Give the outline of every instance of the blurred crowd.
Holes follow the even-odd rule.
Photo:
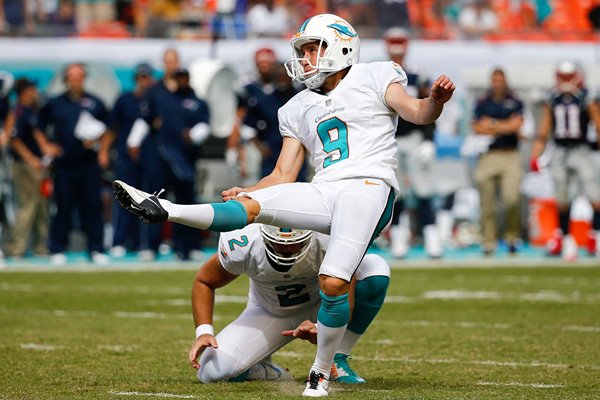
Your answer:
[[[415,37],[434,39],[473,39],[594,40],[593,31],[600,29],[600,0],[351,0],[126,0],[1,0],[0,5],[0,35],[17,36],[138,37],[192,39],[240,39],[258,37],[285,38],[291,36],[299,25],[311,15],[330,12],[345,18],[360,30],[363,38],[379,38],[389,27],[398,26],[411,29]]]
[[[164,50],[162,72],[154,71],[150,64],[140,63],[133,70],[134,89],[121,94],[111,109],[85,87],[89,75],[84,63],[67,64],[61,72],[65,91],[42,100],[36,81],[0,72],[0,142],[1,152],[0,185],[0,216],[3,251],[9,257],[49,256],[53,264],[67,263],[67,252],[73,248],[73,232],[84,232],[85,243],[81,245],[94,263],[103,264],[132,252],[145,261],[153,260],[168,247],[181,261],[198,258],[211,234],[179,225],[142,224],[131,214],[114,203],[111,181],[118,178],[149,193],[165,194],[176,203],[191,204],[203,201],[198,186],[198,162],[203,156],[203,150],[213,139],[210,122],[211,107],[192,89],[190,71],[182,67],[177,49]],[[440,193],[440,176],[448,166],[439,167],[440,138],[456,135],[457,118],[450,104],[435,125],[417,126],[400,119],[397,130],[400,194],[395,205],[391,228],[375,245],[388,248],[392,257],[405,258],[411,246],[422,243],[427,257],[439,259],[450,246],[478,245],[487,257],[499,252],[518,253],[526,240],[541,239],[549,254],[573,261],[578,255],[578,247],[585,247],[592,257],[600,257],[600,152],[597,147],[600,127],[600,95],[587,89],[583,70],[579,64],[566,60],[555,67],[555,82],[550,82],[531,136],[523,135],[527,107],[510,85],[510,80],[503,69],[495,69],[489,76],[488,90],[470,107],[468,140],[462,145],[472,162],[469,176],[470,196],[460,191],[460,184]],[[255,76],[241,78],[235,89],[237,104],[231,131],[222,141],[218,156],[236,179],[235,185],[249,185],[272,170],[282,148],[276,111],[301,89],[293,84],[273,49],[264,46],[254,53]],[[431,83],[427,75],[405,63],[411,35],[404,27],[393,27],[382,33],[390,60],[402,65],[408,76],[407,91],[414,96],[427,97]],[[543,216],[536,215],[539,225],[549,225],[544,234],[524,227],[532,204],[526,197],[553,197],[553,208]],[[578,195],[586,199],[592,209],[585,229],[574,232],[571,206]],[[546,195],[527,182],[525,177],[554,189]],[[249,172],[252,148],[258,155],[259,165],[254,175]],[[467,219],[474,232],[460,232],[459,218]],[[312,166],[305,165],[299,179],[311,180]],[[462,218],[456,210],[459,202],[469,216]]]

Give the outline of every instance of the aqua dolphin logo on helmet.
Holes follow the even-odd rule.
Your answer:
[[[288,74],[291,78],[306,85],[310,89],[316,89],[322,86],[327,77],[358,62],[359,58],[360,42],[358,35],[351,25],[343,19],[333,14],[322,14],[307,19],[301,26],[290,42],[293,51],[292,58],[284,63]],[[303,46],[309,43],[314,43],[319,46],[316,59],[309,60],[303,52]]]
[[[349,26],[342,25],[340,22],[332,24],[331,24],[327,26],[333,29],[341,35],[344,35],[350,37],[348,38],[353,38],[358,36],[357,33],[353,32]]]

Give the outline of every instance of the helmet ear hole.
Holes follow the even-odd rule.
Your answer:
[[[343,55],[347,55],[350,51],[347,47],[343,47],[345,48],[342,48],[342,53]]]

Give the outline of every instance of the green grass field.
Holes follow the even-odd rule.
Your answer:
[[[369,383],[358,388],[332,384],[331,397],[345,399],[600,399],[600,268],[504,268],[491,268],[394,270],[387,300],[379,316],[356,348],[352,365]],[[272,399],[300,397],[304,378],[314,356],[314,347],[306,342],[293,342],[274,357],[278,363],[289,368],[297,382],[277,383],[199,384],[186,358],[194,333],[188,296],[195,271],[93,272],[9,272],[0,274],[0,399],[126,399],[179,398],[202,399]],[[215,326],[219,329],[236,317],[242,309],[247,289],[247,279],[241,278],[219,292]]]

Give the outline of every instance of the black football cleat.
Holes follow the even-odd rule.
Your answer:
[[[113,183],[114,195],[122,207],[138,216],[143,221],[147,223],[157,223],[166,221],[168,217],[168,213],[160,204],[158,197],[162,191],[157,194],[150,194],[137,189],[119,180],[115,180]]]

